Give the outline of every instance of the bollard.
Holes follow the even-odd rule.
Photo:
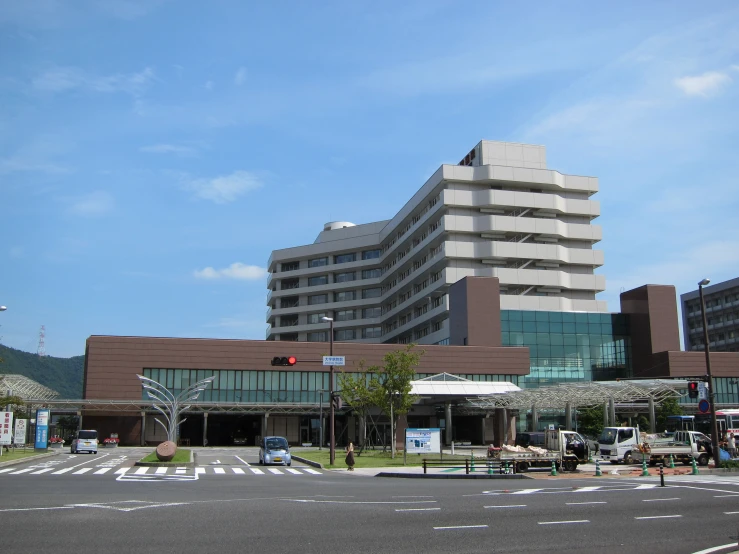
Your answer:
[[[659,468],[660,481],[661,485],[659,486],[663,487],[665,486],[664,481],[664,474],[663,469],[664,465],[660,463]]]
[[[669,466],[671,469],[675,469],[675,465],[673,456],[674,455],[670,454]]]
[[[696,460],[693,456],[692,461],[692,468],[691,475],[699,475],[699,473],[696,462]]]
[[[471,460],[470,469],[473,473],[475,470],[475,464],[474,457],[474,453],[471,453]]]
[[[648,473],[646,458],[643,458],[642,465],[642,472],[641,476],[649,476],[649,471]]]
[[[556,462],[552,461],[551,475],[553,476],[557,476],[558,475],[555,463]]]
[[[489,461],[487,462],[488,466],[488,475],[492,475],[493,473],[492,467],[492,463]]]
[[[596,459],[595,464],[596,464],[595,475],[596,476],[602,476],[602,472],[600,467],[599,460]]]
[[[594,463],[593,457],[592,455],[592,451],[590,448],[588,451],[588,462],[586,463]]]
[[[453,456],[455,454],[454,445],[454,441],[452,441],[451,444],[451,455]]]

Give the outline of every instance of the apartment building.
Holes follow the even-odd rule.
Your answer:
[[[703,287],[710,350],[716,352],[739,352],[739,277],[719,283]],[[705,347],[699,290],[695,290],[681,295],[684,345],[686,351],[703,351]]]
[[[605,288],[605,277],[594,273],[603,263],[603,253],[593,247],[601,238],[601,228],[591,223],[600,213],[599,203],[590,198],[599,190],[597,178],[564,174],[546,167],[546,152],[543,146],[488,141],[481,141],[456,165],[442,165],[391,219],[358,225],[348,222],[328,222],[313,244],[272,251],[268,265],[267,340],[328,342],[329,325],[323,318],[332,318],[335,341],[389,343],[450,344],[448,288],[465,277],[498,277],[500,284],[500,310],[607,313],[606,303],[594,297]]]

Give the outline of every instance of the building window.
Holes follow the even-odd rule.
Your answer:
[[[381,252],[380,248],[375,250],[362,251],[362,260],[376,259],[380,257]]]
[[[371,269],[363,270],[362,273],[362,279],[367,279],[378,278],[382,276],[382,272],[381,268],[374,268],[376,269]]]
[[[281,271],[283,272],[290,271],[294,271],[299,269],[299,263],[298,261],[295,261],[291,262],[281,263]]]
[[[323,323],[322,318],[327,316],[326,312],[322,312],[320,313],[308,314],[308,324],[312,324]]]
[[[371,327],[362,329],[362,338],[377,338],[381,337],[382,333],[381,327]]]
[[[287,290],[292,289],[299,288],[299,279],[283,279],[281,282],[281,287],[280,285],[281,290]]]
[[[374,298],[380,297],[382,295],[382,291],[380,287],[375,288],[363,289],[362,293],[362,297],[363,299]]]
[[[337,264],[352,262],[356,261],[356,254],[354,253],[350,253],[346,254],[336,255],[334,258],[334,263]]]
[[[308,297],[308,304],[311,305],[324,304],[328,302],[328,298],[327,294],[321,294],[319,295],[313,295]]]
[[[309,260],[308,265],[310,267],[319,267],[328,265],[328,260],[327,256],[322,258],[318,258]]]
[[[328,276],[326,275],[322,275],[320,276],[309,277],[308,280],[308,286],[317,286],[324,285],[328,284]]]
[[[307,334],[307,342],[328,342],[328,331],[321,331],[319,332],[311,332]]]
[[[377,306],[379,307],[366,308],[362,310],[362,315],[363,319],[374,318],[381,317],[381,307]]]
[[[352,340],[356,338],[356,331],[353,329],[343,329],[335,331],[335,340],[339,341],[348,340]]]
[[[340,310],[335,312],[336,314],[336,321],[340,321],[355,320],[355,310]]]
[[[282,308],[288,308],[297,307],[299,304],[299,296],[293,296],[291,297],[284,297],[281,299],[280,306]]]
[[[354,281],[356,277],[356,272],[346,272],[344,273],[338,273],[334,275],[334,282],[337,283],[345,282]]]
[[[343,291],[334,293],[334,302],[342,302],[355,300],[356,296],[355,291]]]

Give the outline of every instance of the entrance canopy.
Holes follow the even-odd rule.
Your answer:
[[[0,391],[4,392],[11,391],[13,396],[17,396],[25,400],[31,399],[46,400],[50,400],[59,396],[59,393],[37,382],[22,375],[16,374],[0,374]]]
[[[586,407],[603,405],[611,400],[617,405],[634,405],[652,399],[656,405],[669,398],[678,398],[685,396],[679,391],[687,389],[688,380],[676,380],[655,379],[651,380],[626,380],[603,382],[581,382],[561,383],[555,386],[513,391],[491,396],[467,398],[468,406],[485,409],[502,408],[520,409],[563,408],[568,404],[572,407]]]
[[[421,403],[435,403],[441,401],[454,401],[465,400],[472,396],[487,398],[492,395],[501,395],[514,392],[524,392],[519,387],[509,382],[495,382],[473,381],[445,373],[444,373],[411,382],[411,394],[419,396]]]

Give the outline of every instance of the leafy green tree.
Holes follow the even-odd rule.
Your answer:
[[[366,428],[367,416],[370,410],[374,405],[374,391],[371,387],[372,383],[372,374],[369,369],[364,367],[364,360],[359,362],[359,373],[355,374],[345,373],[339,373],[338,379],[339,392],[344,402],[348,404],[360,419],[360,434],[359,441],[360,451],[358,455],[363,451],[366,440]]]
[[[604,405],[600,405],[582,409],[577,411],[578,425],[578,431],[583,434],[597,439],[600,435],[603,429],[604,411]]]
[[[668,416],[673,415],[683,415],[684,413],[682,408],[676,398],[667,398],[669,399],[663,400],[656,411],[656,428],[657,432],[662,432],[666,429]]]
[[[367,370],[373,374],[369,387],[372,392],[372,403],[391,419],[392,426],[391,449],[392,457],[394,457],[397,431],[397,422],[400,416],[407,414],[416,399],[411,393],[411,382],[415,377],[415,369],[419,364],[424,351],[414,351],[415,344],[410,344],[406,349],[389,352],[384,357],[382,366],[372,366]]]

